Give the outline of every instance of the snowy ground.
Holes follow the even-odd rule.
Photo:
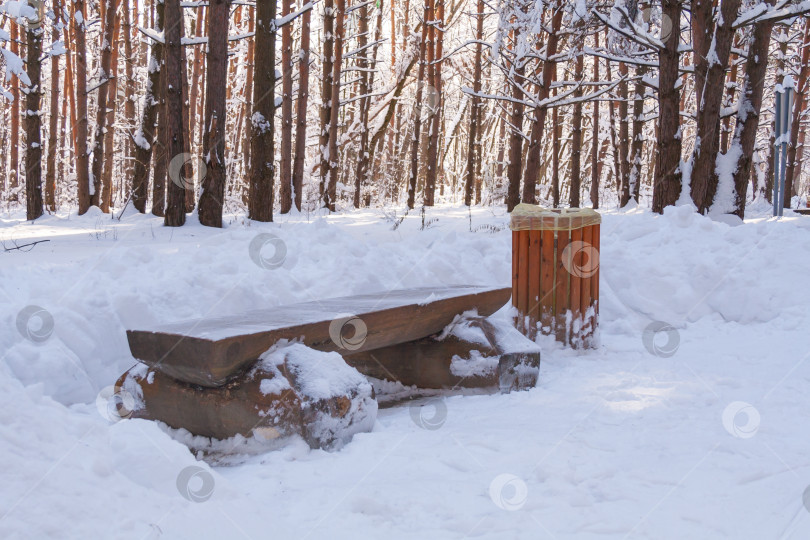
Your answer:
[[[605,212],[602,229],[601,348],[577,354],[546,340],[538,388],[508,395],[446,395],[421,407],[403,406],[380,410],[374,432],[360,435],[340,452],[311,451],[299,440],[280,450],[240,458],[231,466],[208,466],[156,424],[140,420],[111,421],[96,407],[97,394],[133,364],[125,339],[125,328],[215,313],[225,314],[318,298],[424,285],[510,283],[510,237],[503,208],[466,210],[444,207],[428,211],[425,231],[417,211],[395,228],[398,218],[372,209],[329,217],[297,216],[264,225],[233,217],[224,231],[191,224],[172,231],[150,216],[57,215],[26,224],[18,214],[0,220],[0,236],[6,248],[40,239],[51,239],[29,251],[0,253],[0,471],[0,538],[651,538],[805,539],[810,533],[810,474],[810,309],[807,279],[810,262],[810,217],[754,218],[739,227],[712,221],[681,207],[660,218],[645,211]],[[263,268],[251,258],[250,243],[261,232],[281,237],[286,254],[281,267]],[[24,309],[32,304],[45,310],[29,320]],[[644,329],[672,325],[645,340]]]

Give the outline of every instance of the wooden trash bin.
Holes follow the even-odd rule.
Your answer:
[[[555,335],[557,340],[575,348],[595,347],[595,336],[598,320],[599,275],[600,215],[592,209],[548,209],[521,203],[512,211],[510,226],[512,230],[512,304],[517,309],[516,328],[533,340],[538,331],[547,335]]]

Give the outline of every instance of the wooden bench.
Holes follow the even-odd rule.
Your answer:
[[[137,406],[125,415],[163,421],[173,428],[184,428],[196,435],[218,438],[272,434],[272,438],[299,433],[314,447],[333,447],[346,441],[357,430],[370,430],[368,415],[376,416],[376,402],[365,378],[352,379],[353,367],[363,375],[428,388],[471,386],[493,386],[505,391],[534,387],[539,369],[540,350],[507,323],[486,319],[510,301],[511,288],[462,286],[410,289],[316,301],[249,312],[241,315],[195,319],[152,328],[126,331],[131,351],[141,363],[123,375],[116,384],[121,391],[132,394]],[[321,377],[321,386],[334,386],[332,380],[353,380],[354,388],[335,390],[332,395],[309,391],[302,371],[317,370],[322,361],[334,372],[304,376]],[[320,433],[319,424],[340,424],[343,420],[344,433]],[[296,345],[284,349],[285,340]],[[321,423],[323,414],[332,419]]]

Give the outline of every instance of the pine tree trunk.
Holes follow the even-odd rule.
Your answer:
[[[187,59],[185,47],[181,45],[180,56],[180,75],[182,86],[182,130],[178,133],[182,136],[183,158],[184,162],[181,168],[185,193],[184,198],[184,209],[186,213],[194,211],[196,202],[196,195],[194,177],[194,166],[200,167],[200,160],[193,159],[191,143],[192,133],[190,125],[191,110]],[[185,36],[185,24],[179,24],[181,41]],[[184,20],[181,7],[181,21]],[[200,177],[203,171],[198,171]]]
[[[358,32],[358,54],[357,67],[359,71],[359,93],[361,97],[359,101],[359,123],[361,132],[358,149],[359,153],[354,185],[353,203],[355,208],[360,208],[362,187],[366,179],[370,150],[368,146],[368,127],[369,83],[367,47],[369,27],[368,22],[368,7],[365,3],[359,9]]]
[[[158,41],[152,41],[147,73],[147,81],[141,114],[140,125],[134,136],[135,149],[134,164],[132,180],[132,204],[141,213],[146,212],[147,195],[150,167],[157,134],[156,124],[160,102],[159,94],[161,86],[164,45]],[[164,23],[164,5],[161,1],[156,6],[156,24],[155,31],[163,33]]]
[[[595,210],[599,208],[599,181],[601,169],[601,161],[599,155],[600,110],[599,100],[593,100],[592,105],[592,123],[591,168],[591,182],[589,195],[592,206]],[[593,81],[601,81],[599,71],[599,57],[593,57]],[[595,48],[599,49],[599,34],[594,32]]]
[[[85,0],[76,0],[73,4],[74,13],[73,20],[73,35],[75,42],[76,59],[75,73],[76,83],[75,87],[77,120],[76,129],[76,175],[78,187],[78,203],[80,215],[86,213],[92,204],[95,189],[90,180],[87,142],[88,138],[87,83],[87,73],[86,34],[85,23],[86,19]],[[81,22],[76,21],[78,15]]]
[[[242,143],[244,148],[243,163],[250,163],[251,136],[252,124],[249,119],[252,108],[252,96],[253,80],[255,71],[254,67],[255,59],[255,40],[250,40],[248,44],[246,65],[245,92],[243,107],[244,117],[248,119],[245,126]],[[249,33],[255,35],[255,6],[250,6],[248,29]]]
[[[464,204],[469,207],[472,201],[473,189],[475,182],[475,164],[481,149],[478,132],[481,101],[478,95],[481,91],[482,85],[481,77],[482,73],[482,53],[484,6],[484,0],[477,0],[476,38],[477,42],[475,51],[473,85],[473,93],[470,112],[470,124],[467,151],[466,177],[464,187]]]
[[[111,85],[110,86],[111,77],[110,70],[112,59],[113,37],[117,5],[116,0],[103,0],[103,25],[101,34],[99,80],[97,104],[96,121],[92,154],[92,178],[93,188],[91,194],[91,205],[102,206],[102,183],[104,148],[107,113],[107,103]]]
[[[330,122],[332,106],[333,72],[333,67],[335,43],[335,27],[334,23],[335,15],[335,0],[324,0],[322,64],[322,74],[319,145],[320,161],[320,176],[319,195],[327,208],[329,204],[327,190],[330,174],[330,158],[329,154],[330,140]]]
[[[694,83],[696,103],[696,111],[703,109],[702,102],[703,93],[708,69],[708,54],[712,41],[712,34],[714,30],[714,21],[712,16],[714,0],[690,0],[690,8],[692,36],[692,43],[694,63]]]
[[[551,149],[552,153],[552,202],[553,208],[558,208],[560,204],[560,141],[562,128],[559,120],[559,110],[556,106],[552,111],[552,122],[553,128]],[[553,89],[553,95],[557,95],[557,90]]]
[[[774,161],[773,157],[775,138],[775,115],[772,115],[769,138],[765,163],[765,197],[768,202],[772,203],[773,184],[774,174]],[[776,72],[776,80],[781,81],[785,74],[785,66],[786,62],[788,41],[785,30],[780,30],[779,47],[779,54],[777,55]]]
[[[251,144],[249,168],[249,218],[256,221],[269,222],[273,220],[274,188],[274,128],[275,106],[275,33],[274,22],[276,14],[276,1],[259,2],[256,7],[256,27],[254,52],[253,109],[251,120]],[[215,98],[221,99],[216,108],[222,113],[220,129],[224,135],[225,110],[224,87],[221,97],[211,92],[210,87],[206,101],[206,110],[213,109],[208,102]],[[222,55],[227,54],[227,34],[222,36]],[[212,8],[209,12],[209,33],[215,14]],[[224,80],[226,59],[223,58],[221,75]],[[218,67],[209,61],[209,81],[211,81],[211,69]],[[219,192],[221,201],[224,184],[224,174]],[[225,138],[219,136],[223,143]],[[211,160],[217,157],[212,155]]]
[[[644,126],[643,116],[644,114],[644,100],[645,86],[642,81],[647,71],[646,66],[639,66],[636,70],[636,75],[637,79],[634,92],[633,115],[633,137],[631,142],[630,179],[628,193],[628,200],[622,201],[622,207],[628,203],[631,196],[636,204],[639,199],[640,186],[641,182],[642,160],[644,136],[643,130]]]
[[[793,114],[790,137],[787,153],[787,161],[785,179],[785,187],[784,208],[791,208],[791,197],[796,194],[795,185],[800,176],[800,167],[796,166],[801,161],[796,159],[799,134],[801,122],[801,117],[805,109],[808,87],[808,78],[810,74],[810,18],[805,18],[804,36],[802,45],[801,64],[799,71],[794,100]]]
[[[75,165],[75,157],[77,145],[76,132],[78,123],[77,118],[77,110],[74,86],[75,74],[73,57],[75,52],[71,49],[74,45],[73,34],[73,24],[69,22],[64,27],[64,40],[66,44],[67,52],[65,55],[65,78],[64,92],[67,97],[67,102],[64,106],[70,105],[69,109],[63,117],[63,131],[68,138],[69,144],[65,144],[67,156],[62,162],[69,172],[71,163]],[[69,18],[73,19],[72,2],[67,8]],[[68,131],[68,124],[70,128]]]
[[[104,137],[104,153],[101,183],[102,187],[101,208],[104,213],[109,212],[112,204],[114,156],[115,121],[117,106],[117,95],[118,85],[117,70],[119,51],[120,21],[116,19],[112,42],[112,55],[109,73],[111,77],[108,81],[108,100],[106,124],[107,128]]]
[[[297,102],[296,133],[295,138],[295,156],[293,168],[293,182],[294,200],[297,210],[301,211],[303,179],[306,154],[307,110],[309,94],[309,85],[310,23],[311,9],[302,14],[301,37],[300,47],[301,53],[299,64],[299,84]]]
[[[192,74],[189,86],[189,103],[190,107],[189,122],[189,135],[191,146],[197,148],[195,139],[196,127],[196,123],[200,107],[200,82],[204,61],[204,46],[198,46],[194,48]],[[195,35],[199,36],[203,35],[206,6],[199,6],[197,10],[195,22]],[[246,93],[250,93],[250,87],[247,88]]]
[[[536,107],[530,136],[530,140],[527,152],[527,160],[524,175],[524,182],[522,199],[524,203],[536,204],[536,186],[540,169],[541,154],[543,133],[547,112],[547,106]],[[547,41],[545,58],[542,69],[543,84],[539,86],[537,100],[542,101],[548,98],[550,93],[550,81],[555,80],[556,76],[556,61],[553,57],[556,55],[560,29],[564,12],[561,2],[556,0],[551,6],[553,12],[550,29]]]
[[[515,82],[524,81],[525,63],[522,58],[517,58],[517,45],[521,38],[520,32],[516,29],[512,47],[516,55],[515,65],[511,66],[515,76],[510,83],[512,87],[512,95],[515,100],[512,104],[507,175],[508,182],[506,202],[508,212],[511,212],[520,201],[520,184],[522,169],[523,144],[524,140],[523,129],[524,114],[523,95]]]
[[[48,211],[56,211],[55,192],[57,173],[58,126],[59,116],[59,73],[60,55],[51,55],[49,123],[48,148],[46,162],[45,205]],[[52,43],[59,41],[60,34],[58,25],[52,25]],[[57,20],[61,21],[61,6],[59,0],[54,3]]]
[[[187,172],[183,170],[188,160],[185,155],[187,148],[184,137],[189,126],[184,120],[183,110],[184,106],[184,86],[185,56],[181,42],[181,27],[183,16],[179,0],[164,0],[166,28],[164,35],[165,43],[166,95],[165,117],[168,169],[168,177],[166,181],[166,204],[164,224],[171,227],[181,226],[185,223],[186,187],[191,178],[186,176]],[[224,30],[227,32],[227,23]]]
[[[443,110],[441,70],[442,66],[443,46],[444,8],[444,0],[434,0],[435,4],[432,20],[436,23],[431,25],[434,37],[433,42],[433,51],[431,64],[432,68],[432,82],[433,96],[430,104],[429,131],[426,179],[425,183],[424,204],[428,206],[433,206],[435,202],[435,191],[440,165],[438,157],[440,153],[440,135]]]
[[[417,82],[416,95],[414,105],[414,119],[413,134],[411,142],[410,170],[407,206],[409,209],[413,209],[415,204],[415,200],[419,160],[418,161],[421,129],[422,103],[426,70],[426,60],[429,25],[423,23],[419,55],[419,68],[417,78]],[[425,0],[423,21],[429,21],[431,12],[432,0]]]
[[[706,213],[713,203],[718,181],[715,167],[719,148],[720,111],[723,93],[723,84],[728,63],[731,45],[734,33],[733,23],[737,16],[741,0],[725,0],[721,5],[721,23],[715,30],[712,42],[717,61],[710,64],[706,73],[706,78],[702,95],[703,99],[697,113],[696,142],[693,158],[691,189],[692,200],[701,214]]]
[[[168,138],[166,102],[167,90],[167,74],[165,68],[165,43],[164,45],[164,57],[161,68],[160,86],[156,94],[157,103],[157,118],[155,148],[153,152],[152,201],[151,213],[156,216],[165,217],[166,191],[166,182],[168,166]],[[165,11],[165,1],[160,1],[159,7]],[[164,25],[164,35],[166,25]]]
[[[573,208],[580,208],[581,170],[582,136],[582,101],[576,101],[573,106],[571,129],[571,182],[569,196],[569,206]],[[574,78],[576,84],[582,83],[584,71],[584,56],[579,46],[576,54]],[[580,86],[574,93],[574,99],[582,97],[582,90]]]
[[[666,37],[665,48],[659,51],[659,107],[656,172],[654,182],[652,211],[661,214],[666,206],[674,205],[680,196],[682,186],[681,161],[680,108],[680,91],[677,86],[679,74],[679,52],[680,32],[674,30],[680,25],[673,22],[681,19],[681,0],[663,0],[663,14],[673,21],[671,34]]]
[[[43,215],[42,174],[41,117],[39,113],[41,97],[41,71],[42,39],[44,32],[41,26],[42,20],[42,0],[29,0],[29,5],[36,11],[36,20],[28,19],[27,42],[27,58],[26,71],[31,83],[25,99],[26,116],[25,120],[26,140],[26,151],[25,155],[26,169],[26,218],[31,221]]]
[[[725,86],[725,99],[723,103],[723,108],[731,107],[734,101],[737,87],[738,63],[738,55],[732,50],[740,47],[739,39],[735,38],[730,57],[730,63],[731,67],[728,74]],[[720,148],[720,152],[724,153],[728,152],[731,133],[731,115],[727,115],[722,121],[722,127]]]
[[[135,82],[133,64],[135,60],[132,44],[132,30],[130,4],[128,0],[123,0],[122,8],[123,12],[122,30],[124,38],[125,70],[125,103],[124,110],[126,122],[126,142],[124,148],[124,156],[130,156],[133,152],[133,143],[131,139],[131,134],[135,125]],[[127,195],[132,192],[127,181],[134,175],[134,165],[132,159],[125,159],[123,167],[123,191]]]
[[[619,191],[619,206],[622,207],[626,204],[630,196],[630,164],[629,160],[630,148],[629,122],[628,85],[626,81],[618,83],[619,103],[619,128],[618,155],[620,168],[619,169],[619,176],[617,180]],[[625,63],[619,62],[619,75],[625,79],[628,75],[628,69]]]
[[[734,135],[731,148],[740,147],[740,154],[733,174],[735,189],[735,215],[744,218],[748,180],[750,175],[752,160],[758,127],[768,60],[768,51],[774,22],[762,21],[754,24],[752,34],[752,40],[749,46],[739,104]],[[765,0],[766,4],[773,5],[775,0]]]
[[[20,112],[20,98],[19,81],[17,76],[12,76],[10,83],[11,89],[12,100],[10,104],[10,120],[11,128],[10,141],[9,186],[9,201],[13,202],[17,201],[17,196],[16,192],[19,185],[19,170],[20,160],[19,156]],[[12,21],[10,31],[11,42],[10,43],[10,50],[13,54],[20,55],[19,44],[20,32],[16,23]]]
[[[282,214],[288,214],[292,206],[292,159],[293,87],[292,38],[292,24],[288,23],[282,27],[282,59],[281,63],[282,79],[282,123],[280,169],[280,210]],[[282,18],[291,12],[291,0],[282,0],[282,8],[281,12]]]
[[[329,120],[329,172],[326,195],[326,205],[330,212],[334,212],[336,208],[336,197],[339,168],[338,135],[340,103],[341,73],[342,65],[343,43],[345,31],[344,19],[346,0],[336,0],[335,13],[335,26],[334,59],[332,78],[330,119]]]
[[[151,214],[160,217],[165,217],[166,189],[166,180],[168,167],[167,150],[167,142],[168,131],[166,125],[166,101],[165,97],[167,93],[165,65],[165,61],[161,70],[160,86],[157,94],[158,106],[155,146],[153,153],[152,196]]]

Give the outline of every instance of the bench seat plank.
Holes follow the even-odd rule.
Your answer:
[[[512,289],[468,286],[435,288],[418,288],[323,300],[253,311],[239,315],[198,319],[164,325],[159,328],[127,331],[130,350],[135,358],[178,380],[207,387],[220,386],[255,362],[260,355],[281,339],[300,340],[308,346],[323,351],[360,352],[416,340],[439,332],[452,321],[455,315],[474,309],[483,317],[492,314],[509,301]],[[352,316],[359,318],[365,328],[365,339],[359,339],[353,334]],[[342,342],[341,334],[348,338]]]

